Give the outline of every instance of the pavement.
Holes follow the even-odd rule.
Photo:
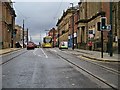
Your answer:
[[[15,51],[22,49],[20,48],[8,48],[6,49],[0,49],[0,55],[2,55]]]
[[[120,62],[120,54],[114,54],[114,52],[112,57],[111,58],[109,54],[104,52],[103,54],[103,58],[101,58],[101,52],[99,51],[93,51],[80,49],[74,49],[74,51],[79,52],[80,56],[81,54],[82,56],[83,57],[95,60],[109,62]],[[71,50],[73,49],[68,49]]]

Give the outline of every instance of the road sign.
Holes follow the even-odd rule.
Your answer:
[[[107,30],[111,30],[111,25],[107,25]]]

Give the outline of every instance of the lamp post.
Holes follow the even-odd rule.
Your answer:
[[[72,39],[73,45],[72,46],[72,50],[74,50],[74,16],[73,7],[73,3],[69,3],[72,5]]]
[[[109,47],[110,52],[109,50],[110,56],[111,58],[113,55],[113,47],[112,43],[113,45],[113,41],[112,28],[112,3],[114,2],[110,2],[110,21],[111,29],[109,33],[109,41],[110,49]]]
[[[22,34],[23,38],[22,36],[23,40],[23,49],[24,47],[24,18],[23,21],[23,36]]]
[[[27,46],[28,44],[28,27],[27,29]]]
[[[60,40],[59,37],[60,39],[60,34],[59,25],[58,27],[58,48],[59,46]]]
[[[11,37],[11,48],[13,48],[13,33],[14,29],[13,28],[13,24],[14,16],[12,14],[12,21],[11,28],[12,26]]]

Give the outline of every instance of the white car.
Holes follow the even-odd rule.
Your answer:
[[[62,41],[61,43],[60,41],[59,49],[68,49],[68,42],[66,41]]]

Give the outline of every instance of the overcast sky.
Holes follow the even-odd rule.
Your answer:
[[[40,40],[40,34],[42,38],[44,35],[45,37],[45,35],[47,31],[44,30],[48,30],[54,27],[56,27],[56,25],[58,18],[60,18],[63,12],[63,10],[65,10],[69,7],[71,7],[70,3],[72,2],[62,2],[65,0],[62,0],[58,2],[36,2],[38,1],[34,2],[29,2],[25,0],[23,1],[25,2],[19,2],[19,0],[13,1],[15,1],[14,6],[14,8],[16,12],[17,17],[16,18],[16,24],[21,25],[22,27],[23,18],[25,21],[25,29],[28,28],[29,30],[29,35],[31,35],[32,39],[35,43],[38,43]],[[75,0],[74,5],[77,5],[78,2],[76,1]]]

